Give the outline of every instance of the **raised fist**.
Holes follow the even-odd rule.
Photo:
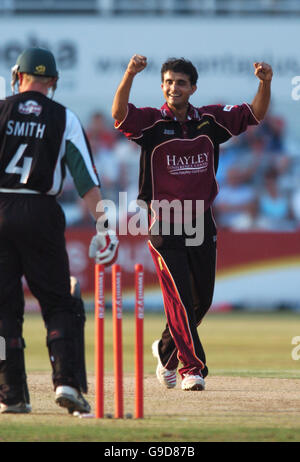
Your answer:
[[[257,62],[253,64],[255,69],[255,74],[259,80],[264,81],[271,81],[272,79],[273,73],[272,68],[269,64],[262,62]]]
[[[127,67],[127,71],[130,73],[135,75],[136,74],[142,71],[147,65],[147,59],[146,57],[141,55],[135,54],[131,59]]]

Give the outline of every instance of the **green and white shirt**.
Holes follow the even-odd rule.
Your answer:
[[[29,91],[11,96],[0,102],[0,192],[34,193],[57,196],[62,190],[67,166],[72,176],[78,193],[82,197],[94,186],[100,187],[100,181],[94,164],[90,147],[84,130],[79,120],[75,114],[64,106],[35,91]]]

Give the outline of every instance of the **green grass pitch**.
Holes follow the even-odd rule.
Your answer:
[[[206,351],[209,370],[207,391],[198,393],[197,397],[191,392],[181,392],[179,383],[177,391],[161,390],[155,376],[156,363],[151,355],[151,343],[160,336],[165,324],[164,313],[146,313],[144,325],[144,359],[145,381],[156,387],[151,397],[145,396],[147,411],[143,420],[87,419],[73,418],[52,404],[54,395],[51,386],[51,374],[45,339],[46,332],[40,315],[25,313],[24,334],[26,342],[26,362],[28,375],[31,380],[31,395],[35,395],[34,378],[37,374],[45,377],[48,388],[45,392],[45,412],[34,412],[29,415],[0,415],[0,441],[116,441],[120,442],[141,441],[176,441],[180,442],[197,441],[300,441],[300,361],[292,360],[292,338],[300,335],[299,315],[295,313],[244,313],[208,314],[199,328],[199,334]],[[125,311],[123,320],[124,374],[130,378],[134,378],[134,315]],[[262,390],[261,399],[272,392],[281,393],[285,403],[278,402],[278,408],[261,408],[251,395],[251,402],[247,403],[252,381],[268,380],[268,384],[276,383],[276,390]],[[86,361],[89,378],[94,376],[94,323],[93,314],[88,314],[86,326]],[[107,375],[113,375],[112,332],[111,315],[108,311],[105,320],[105,370]],[[154,410],[169,403],[179,407],[185,399],[185,408],[183,412],[170,411],[169,416]],[[226,398],[235,399],[235,392],[240,405],[237,409],[226,406]],[[291,390],[295,405],[287,400],[287,390]],[[37,402],[43,408],[43,388]],[[243,380],[236,390],[235,380]],[[198,400],[200,404],[198,413],[194,409]]]

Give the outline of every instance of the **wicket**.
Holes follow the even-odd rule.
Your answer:
[[[105,308],[105,266],[97,264],[95,266],[95,418],[104,418],[104,330]],[[114,366],[115,392],[115,418],[124,418],[123,389],[123,357],[122,334],[122,273],[120,265],[114,264],[112,267],[112,305],[113,327],[113,344]],[[144,309],[144,272],[142,264],[136,264],[135,267],[135,418],[143,418],[143,331]]]

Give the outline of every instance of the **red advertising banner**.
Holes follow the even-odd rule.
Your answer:
[[[220,231],[218,234],[218,273],[222,273],[232,269],[249,265],[269,264],[286,261],[300,260],[300,232],[288,232],[284,233],[280,232],[244,232]]]

